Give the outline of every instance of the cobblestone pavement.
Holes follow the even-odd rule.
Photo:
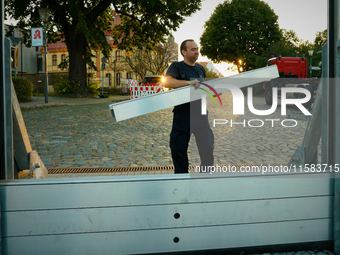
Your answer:
[[[56,107],[44,107],[34,108],[38,103],[21,104],[23,115],[33,149],[37,150],[47,168],[94,167],[166,166],[172,164],[169,146],[169,137],[172,121],[172,109],[167,109],[121,122],[115,122],[109,110],[109,104],[118,98],[102,99],[57,99],[50,98],[49,106],[64,105]],[[255,116],[246,109],[245,115],[232,116],[232,95],[225,92],[222,96],[223,107],[214,105],[208,101],[209,117],[215,137],[215,164],[287,164],[296,149],[302,142],[308,121],[296,116],[295,121],[284,121],[287,117],[280,114],[280,105],[275,112],[268,116]],[[189,147],[190,163],[196,165],[200,162],[194,137],[192,137]],[[264,102],[264,98],[254,98],[254,107],[259,110],[269,108]],[[228,124],[217,124],[213,127],[213,119],[224,119],[218,123],[228,121]],[[40,106],[46,106],[41,101]],[[53,103],[54,100],[60,104]]]

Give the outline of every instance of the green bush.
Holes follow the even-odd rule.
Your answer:
[[[72,81],[71,82],[67,79],[65,79],[61,76],[59,74],[57,78],[55,81],[54,88],[55,94],[60,96],[63,95],[75,94],[80,85],[75,83],[76,82]]]
[[[99,90],[99,86],[97,82],[89,82],[88,86],[87,84],[87,89],[90,94],[93,95],[98,93],[97,91]]]
[[[19,102],[26,102],[30,101],[32,96],[33,90],[33,85],[31,81],[23,79],[17,78],[13,78],[13,83],[17,96]]]

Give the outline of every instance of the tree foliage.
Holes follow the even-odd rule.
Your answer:
[[[112,25],[114,15],[118,13],[121,23],[113,27],[113,34],[114,44],[121,49],[131,49],[135,46],[141,49],[144,47],[151,49],[160,42],[162,42],[165,35],[170,35],[170,31],[176,31],[179,25],[183,22],[185,17],[190,15],[200,8],[201,0],[173,0],[169,1],[149,0],[41,0],[33,1],[29,0],[5,0],[5,9],[6,17],[18,20],[18,26],[22,29],[25,34],[25,39],[28,43],[30,38],[29,32],[31,27],[43,26],[38,13],[38,9],[43,6],[51,9],[51,18],[47,25],[49,43],[60,39],[64,40],[67,46],[69,54],[69,79],[79,85],[78,94],[87,94],[86,83],[86,63],[90,61],[90,49],[102,51],[105,56],[109,56],[111,49],[105,37],[105,33]]]
[[[270,7],[266,3],[259,0],[227,0],[223,3],[218,5],[208,21],[204,24],[204,31],[200,39],[201,50],[201,54],[206,56],[215,62],[219,62],[224,61],[234,63],[240,71],[242,69],[246,71],[255,68],[256,58],[260,56],[271,46],[278,42],[282,39],[282,34],[279,28],[278,21],[278,17]]]
[[[149,74],[156,75],[163,75],[165,71],[169,66],[169,64],[177,59],[177,47],[174,47],[174,43],[170,40],[164,43],[160,43],[155,46],[152,50],[148,50],[146,46],[140,50],[137,48],[132,49],[131,51],[127,51],[123,57],[121,62],[116,62],[111,59],[109,62],[109,66],[114,72],[122,70],[126,68],[126,67],[130,67],[132,72],[138,74],[138,76],[142,78]]]
[[[212,69],[210,70],[205,66],[204,68],[206,72],[206,78],[211,79],[219,78],[219,74],[213,71]]]

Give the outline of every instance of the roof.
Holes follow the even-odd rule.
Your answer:
[[[48,43],[48,51],[67,51],[67,47],[65,43],[64,44],[64,40],[60,41],[59,41],[55,43]]]
[[[203,66],[204,67],[208,65],[206,64],[210,63],[205,61],[203,62],[196,62],[199,64]]]

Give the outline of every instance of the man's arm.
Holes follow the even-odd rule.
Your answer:
[[[190,85],[190,81],[183,80],[179,80],[174,78],[170,76],[166,76],[165,78],[165,82],[163,83],[164,87],[171,89],[176,88],[177,88],[185,86]]]
[[[164,87],[165,87],[170,89],[177,88],[189,85],[196,85],[197,81],[198,82],[200,81],[196,80],[197,79],[191,81],[183,80],[179,80],[174,78],[170,76],[166,76],[165,78],[165,82],[163,83]],[[198,86],[199,88],[199,84],[197,84],[197,88]]]

